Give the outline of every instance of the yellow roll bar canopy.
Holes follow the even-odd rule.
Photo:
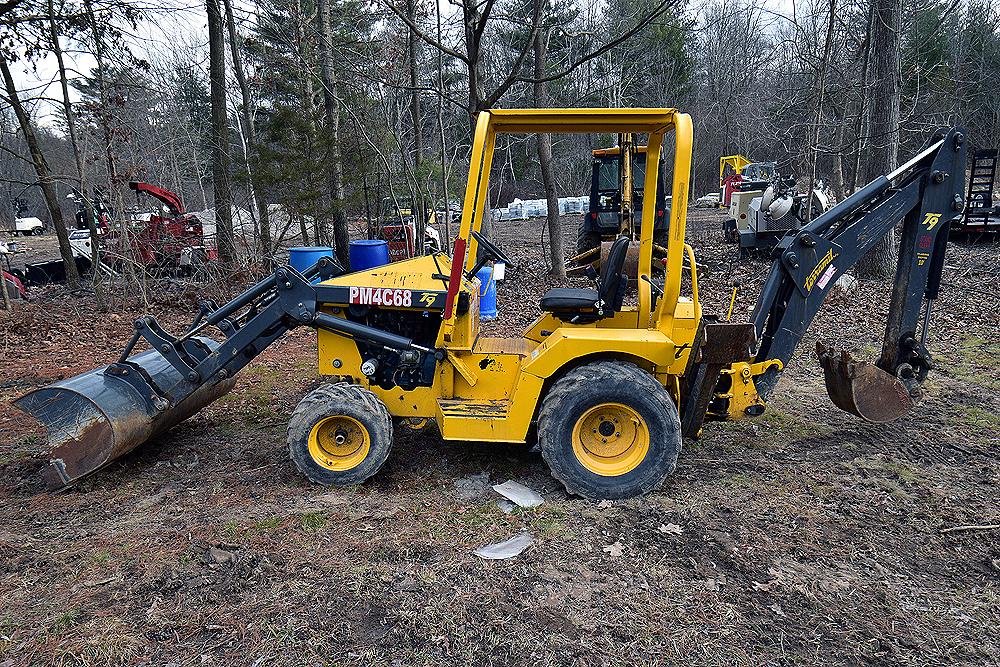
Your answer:
[[[729,156],[720,157],[720,175],[719,180],[720,188],[723,184],[726,165],[733,168],[736,174],[741,174],[744,167],[752,163],[750,159],[742,155],[733,155]]]
[[[486,210],[488,185],[497,134],[558,133],[648,133],[647,156],[644,191],[652,194],[656,189],[660,156],[664,135],[671,130],[676,133],[672,191],[673,201],[683,203],[688,199],[693,136],[690,115],[668,109],[510,109],[479,112],[470,161],[470,169],[458,238],[465,241],[466,248],[465,257],[454,261],[463,261],[466,273],[475,266],[478,245],[471,232],[480,230]],[[665,287],[661,312],[672,317],[679,295],[683,264],[686,217],[686,205],[671,206]],[[651,276],[651,268],[656,197],[644,197],[640,231],[639,276]],[[637,282],[639,297],[639,322],[649,323],[652,303],[650,283],[640,278]]]

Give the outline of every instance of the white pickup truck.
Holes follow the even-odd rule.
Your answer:
[[[14,223],[14,230],[15,236],[18,232],[24,236],[37,235],[43,235],[45,226],[42,220],[36,217],[25,217],[23,218],[15,218]]]

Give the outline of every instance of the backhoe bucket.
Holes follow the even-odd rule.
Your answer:
[[[49,442],[54,448],[43,476],[50,489],[62,488],[96,471],[199,411],[228,392],[235,384],[234,378],[203,385],[173,406],[159,392],[177,384],[183,377],[158,352],[150,350],[131,357],[122,366],[106,366],[30,392],[14,401],[16,407],[33,416],[47,428]],[[199,340],[214,351],[219,343],[206,338]],[[130,370],[123,377],[122,368]]]
[[[817,352],[823,369],[827,391],[833,403],[838,407],[871,422],[882,423],[897,419],[907,413],[915,404],[914,398],[900,380],[872,363],[855,360],[848,351],[837,351],[817,342]]]

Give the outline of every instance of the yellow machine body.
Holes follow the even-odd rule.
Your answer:
[[[438,365],[432,386],[384,389],[371,384],[360,368],[362,361],[353,339],[319,330],[318,359],[321,374],[344,377],[373,391],[395,417],[412,419],[415,423],[434,418],[445,440],[466,441],[524,442],[548,383],[571,367],[601,359],[629,361],[651,372],[679,404],[681,383],[703,317],[697,291],[697,269],[692,248],[685,243],[686,207],[672,207],[669,240],[664,266],[664,294],[654,301],[648,277],[652,275],[655,196],[645,198],[640,233],[638,275],[629,277],[638,288],[638,303],[597,322],[575,325],[544,312],[517,338],[498,338],[481,335],[479,316],[479,281],[464,276],[475,266],[477,241],[471,233],[479,229],[487,201],[488,182],[497,133],[574,132],[648,133],[645,191],[655,192],[660,153],[666,132],[676,133],[672,191],[675,201],[687,201],[692,147],[691,117],[675,110],[498,110],[479,114],[460,228],[455,246],[460,256],[426,256],[337,277],[322,284],[369,289],[404,288],[418,295],[442,292],[453,261],[463,270],[455,301],[465,301],[465,307],[443,313],[435,347],[447,353]],[[734,402],[733,415],[742,415],[745,404],[759,399],[742,395]],[[681,295],[685,255],[689,261],[689,292]],[[349,304],[325,304],[325,311],[342,316]],[[412,302],[408,309],[421,310],[423,304]]]
[[[744,167],[751,164],[751,160],[745,156],[741,155],[732,155],[720,157],[720,187],[722,186],[726,173],[726,168],[729,167],[737,175],[741,174]]]

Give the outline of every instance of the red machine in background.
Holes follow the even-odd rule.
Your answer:
[[[210,229],[208,235],[199,217],[187,212],[180,197],[169,190],[147,183],[132,181],[128,186],[138,194],[150,195],[162,204],[161,211],[146,216],[140,213],[132,214],[120,225],[107,235],[106,250],[112,262],[135,261],[148,268],[155,269],[171,269],[178,268],[189,273],[196,265],[217,259],[217,249],[214,239],[214,229]]]

